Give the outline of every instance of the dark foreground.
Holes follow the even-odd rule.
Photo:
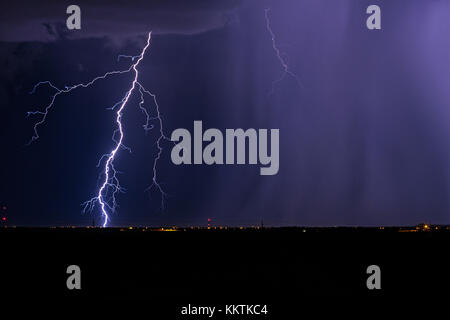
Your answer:
[[[166,308],[167,319],[179,312],[179,305],[235,303],[280,305],[280,300],[284,308],[292,307],[292,303],[304,296],[315,297],[352,296],[373,299],[384,297],[440,295],[450,284],[448,250],[450,230],[424,226],[400,230],[396,228],[374,228],[314,229],[292,228],[271,229],[183,230],[164,232],[147,229],[114,229],[56,228],[52,229],[0,228],[1,261],[0,266],[1,281],[0,296],[11,299],[62,298],[72,299],[125,298],[140,298],[157,308]],[[81,268],[82,290],[68,290],[66,286],[66,267],[77,264]],[[374,263],[381,268],[381,290],[368,290],[366,286],[366,268]]]

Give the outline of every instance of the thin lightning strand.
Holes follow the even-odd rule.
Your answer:
[[[275,34],[272,29],[271,26],[269,14],[270,8],[266,8],[265,11],[266,28],[269,33],[270,34],[272,43],[272,47],[283,69],[283,72],[280,78],[277,79],[272,82],[272,86],[270,94],[273,94],[275,84],[276,84],[284,79],[286,75],[289,75],[294,78],[297,83],[302,88],[302,84],[300,80],[299,76],[294,73],[289,69],[289,65],[283,57],[283,55],[278,47],[276,42],[276,38]]]
[[[153,170],[152,183],[147,190],[152,189],[150,188],[154,187],[161,193],[162,208],[164,208],[164,201],[166,194],[157,180],[157,164],[161,156],[163,149],[161,145],[161,141],[164,140],[170,141],[172,140],[165,135],[163,129],[163,123],[158,102],[157,103],[156,95],[151,93],[147,90],[137,81],[141,95],[140,109],[143,111],[147,118],[146,124],[144,126],[144,130],[149,130],[149,121],[150,119],[158,120],[159,124],[159,136],[156,143],[158,150],[157,156],[155,158],[153,164]],[[151,96],[156,107],[157,116],[153,118],[150,118],[148,114],[146,109],[142,107],[143,101],[144,103],[143,96],[143,92]]]
[[[134,78],[129,89],[121,100],[108,109],[113,110],[120,106],[116,112],[116,118],[117,128],[113,133],[112,139],[116,144],[111,152],[102,156],[99,161],[97,167],[100,167],[102,162],[105,161],[102,173],[99,178],[103,178],[101,185],[96,196],[81,205],[84,207],[83,212],[87,210],[92,211],[96,204],[100,205],[101,212],[103,219],[103,228],[107,225],[110,219],[108,212],[114,212],[117,206],[116,193],[125,191],[120,185],[117,176],[120,172],[115,169],[114,164],[115,157],[120,148],[130,151],[132,150],[123,144],[124,134],[122,123],[122,115],[125,108],[130,97],[137,86],[139,91],[140,97],[139,107],[146,117],[146,121],[143,127],[146,132],[154,128],[150,123],[151,120],[159,120],[159,135],[156,142],[158,151],[153,163],[153,169],[152,184],[148,189],[155,187],[161,194],[162,207],[164,207],[164,201],[166,194],[163,190],[157,179],[157,163],[161,156],[163,149],[161,145],[162,140],[171,141],[164,135],[163,128],[163,123],[159,106],[156,99],[156,95],[145,89],[142,84],[138,81],[139,74],[137,67],[143,59],[146,51],[150,44],[151,36],[151,32],[148,32],[147,42],[140,55],[135,56],[123,55],[118,55],[118,61],[122,58],[128,58],[135,63],[125,70],[108,72],[101,76],[95,78],[87,83],[82,83],[60,89],[55,86],[49,81],[43,81],[36,84],[30,94],[33,94],[40,85],[47,85],[57,91],[51,98],[50,104],[42,111],[38,111],[28,112],[27,115],[40,115],[41,119],[34,125],[34,134],[28,144],[31,143],[39,138],[38,127],[45,122],[48,114],[54,104],[57,97],[62,94],[68,93],[80,87],[85,88],[90,86],[98,80],[103,79],[111,75],[128,73],[134,70]],[[144,96],[146,94],[150,95],[156,107],[157,116],[151,117],[144,105],[145,101]]]

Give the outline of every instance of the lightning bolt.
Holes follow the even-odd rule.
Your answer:
[[[152,183],[147,189],[157,188],[161,195],[161,203],[163,208],[166,194],[157,179],[157,164],[161,156],[163,149],[161,144],[163,140],[171,141],[165,135],[163,129],[163,123],[156,95],[147,90],[138,80],[139,76],[139,72],[137,68],[143,59],[147,49],[149,48],[151,39],[151,33],[149,31],[146,44],[139,55],[135,56],[123,55],[118,56],[118,61],[122,58],[128,58],[133,62],[129,68],[125,70],[111,71],[97,77],[86,83],[80,83],[60,89],[52,84],[50,81],[43,81],[36,84],[33,88],[30,94],[34,93],[39,86],[46,85],[55,90],[57,92],[52,95],[50,102],[43,111],[36,111],[28,112],[27,115],[37,115],[41,117],[39,121],[34,124],[34,133],[28,145],[39,138],[38,129],[46,121],[48,114],[55,103],[56,98],[60,95],[66,94],[78,88],[86,88],[98,81],[113,75],[134,73],[134,77],[130,87],[123,98],[109,109],[116,110],[116,120],[117,128],[113,133],[112,139],[116,146],[108,153],[103,155],[99,161],[97,167],[99,167],[104,160],[103,170],[99,177],[101,183],[96,196],[83,203],[83,212],[92,211],[97,204],[100,206],[101,212],[103,219],[103,228],[107,225],[110,219],[110,213],[114,212],[117,207],[116,194],[124,191],[119,182],[117,175],[119,173],[114,166],[114,161],[117,154],[121,148],[131,151],[132,150],[123,144],[124,134],[122,120],[122,116],[131,95],[137,89],[140,95],[139,108],[146,117],[146,121],[143,127],[146,132],[155,127],[149,123],[153,120],[158,120],[159,130],[159,135],[156,141],[158,152],[153,163],[153,170]],[[151,97],[156,108],[156,116],[152,117],[144,106],[145,102],[145,94]]]
[[[269,13],[271,9],[266,7],[265,12],[266,28],[271,37],[272,47],[282,67],[283,71],[282,75],[277,79],[272,82],[272,87],[270,93],[270,95],[274,93],[274,87],[277,83],[281,81],[288,75],[295,79],[299,87],[303,87],[299,76],[292,72],[289,68],[288,64],[283,56],[284,54],[280,50],[278,46],[277,46],[275,33],[273,32],[270,21]]]

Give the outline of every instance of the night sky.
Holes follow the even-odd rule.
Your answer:
[[[138,107],[138,94],[131,97],[123,117],[126,134],[124,142],[133,152],[120,151],[115,164],[126,192],[118,196],[119,208],[111,217],[111,226],[130,225],[205,225],[208,217],[217,225],[264,225],[279,226],[295,225],[318,226],[349,225],[410,225],[424,222],[449,225],[450,131],[450,2],[445,0],[371,1],[338,0],[223,1],[77,1],[82,13],[82,30],[68,31],[65,26],[66,10],[71,1],[15,1],[0,10],[0,204],[8,206],[8,224],[30,226],[91,225],[93,215],[81,213],[81,204],[96,194],[100,169],[96,167],[99,158],[113,148],[114,112],[106,109],[121,99],[129,87],[132,75],[114,76],[91,87],[58,97],[45,125],[40,127],[40,139],[27,147],[37,118],[26,117],[27,111],[43,109],[50,101],[51,90],[42,87],[34,96],[28,93],[38,81],[49,80],[60,87],[87,81],[108,71],[128,68],[130,60],[117,61],[118,54],[137,55],[145,43],[147,31],[153,31],[152,44],[139,67],[140,82],[157,95],[167,136],[178,127],[193,130],[193,120],[203,120],[203,128],[280,128],[280,171],[274,176],[259,176],[259,165],[173,165],[170,159],[171,144],[167,144],[158,167],[159,179],[169,196],[162,210],[159,192],[144,190],[151,184],[152,162],[157,150],[155,143],[156,132],[145,133],[142,127],[145,120]],[[264,8],[270,8],[271,25],[279,47],[291,69],[301,79],[302,87],[289,75],[276,85],[270,95],[272,82],[281,76],[283,69],[274,51],[264,16]],[[382,30],[370,31],[366,28],[366,7],[377,3],[382,9]],[[99,207],[92,212],[100,224]]]

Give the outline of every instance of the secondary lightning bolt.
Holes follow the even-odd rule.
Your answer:
[[[272,45],[272,47],[283,69],[283,72],[280,78],[277,79],[272,82],[272,86],[270,94],[273,94],[275,84],[276,84],[284,79],[286,75],[293,77],[299,86],[302,87],[302,84],[299,77],[289,69],[289,65],[288,64],[283,57],[283,55],[278,47],[276,42],[276,38],[275,34],[272,29],[271,26],[269,14],[270,8],[266,8],[265,11],[266,28],[269,33],[271,37]]]
[[[139,107],[146,117],[146,122],[143,126],[145,131],[151,130],[154,126],[150,124],[151,120],[159,120],[159,135],[156,142],[158,151],[153,163],[153,170],[152,183],[149,189],[155,187],[161,194],[162,207],[164,204],[164,199],[166,195],[159,183],[157,179],[157,164],[163,150],[161,144],[162,140],[171,140],[163,134],[163,124],[159,106],[156,99],[156,95],[145,89],[142,84],[138,81],[139,75],[138,67],[150,45],[151,37],[151,33],[149,31],[146,44],[139,55],[135,56],[118,55],[118,61],[121,58],[130,58],[134,63],[126,70],[108,72],[101,76],[97,77],[86,83],[82,83],[60,89],[55,86],[49,81],[44,81],[36,84],[30,94],[34,93],[39,86],[43,85],[47,85],[57,91],[52,97],[50,104],[42,111],[38,111],[28,112],[28,116],[33,115],[40,115],[41,119],[34,125],[34,134],[29,143],[31,143],[39,138],[38,127],[45,122],[48,114],[55,102],[57,96],[68,93],[75,89],[89,87],[97,81],[112,75],[134,72],[134,78],[129,89],[126,93],[123,99],[118,102],[109,109],[114,110],[119,106],[116,112],[116,117],[117,129],[114,131],[112,139],[115,143],[115,146],[111,152],[102,156],[99,162],[98,166],[100,166],[102,161],[106,159],[103,169],[102,178],[102,182],[96,196],[82,204],[84,207],[83,211],[92,211],[96,204],[99,204],[103,220],[103,227],[105,227],[110,219],[109,213],[114,212],[117,206],[115,195],[124,189],[119,184],[117,176],[118,171],[114,168],[114,160],[116,155],[120,148],[131,150],[123,144],[124,134],[122,122],[122,115],[130,97],[137,87],[140,95]],[[156,116],[153,118],[143,106],[145,102],[144,97],[145,94],[150,95],[156,108]]]

